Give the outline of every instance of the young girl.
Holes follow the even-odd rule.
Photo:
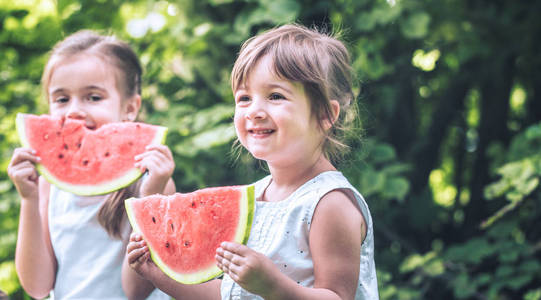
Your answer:
[[[178,299],[378,299],[372,221],[368,207],[360,194],[332,164],[330,159],[345,147],[340,140],[344,132],[345,113],[353,98],[348,52],[342,43],[330,36],[296,25],[285,25],[250,39],[243,46],[232,72],[232,84],[236,105],[234,121],[237,135],[241,143],[255,158],[266,161],[271,174],[255,183],[257,199],[254,220],[247,246],[226,241],[216,251],[217,266],[225,272],[223,280],[214,280],[198,285],[182,285],[174,282],[159,271],[149,258],[147,246],[138,233],[132,234],[127,249],[130,266],[165,292]]]
[[[129,187],[104,196],[82,197],[60,190],[37,175],[35,164],[41,160],[33,149],[19,148],[15,150],[8,168],[8,173],[21,198],[20,219],[15,259],[17,272],[21,283],[26,292],[36,298],[44,298],[50,293],[56,299],[125,299],[121,279],[121,272],[130,230],[124,211],[124,201],[127,197],[160,193],[170,194],[176,192],[171,177],[174,166],[171,151],[165,145],[150,145],[146,151],[134,158],[134,165],[147,173],[143,179]],[[135,121],[141,104],[140,87],[142,69],[137,56],[127,44],[109,36],[104,36],[88,31],[81,31],[68,37],[55,46],[43,73],[42,81],[44,92],[47,96],[50,114],[64,118],[83,120],[88,128],[94,129],[111,122]],[[155,288],[126,266],[126,278],[131,280],[123,285],[129,297],[133,292],[146,297]],[[167,296],[158,291],[152,297]]]

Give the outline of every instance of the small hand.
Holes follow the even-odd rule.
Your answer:
[[[150,258],[150,253],[148,247],[143,239],[140,234],[136,233],[132,233],[130,236],[129,242],[127,246],[127,251],[126,253],[128,261],[129,266],[134,270],[140,275],[144,277],[148,277],[146,275],[150,274],[152,268],[156,268],[156,266]]]
[[[261,253],[257,252],[242,244],[227,242],[223,242],[216,252],[216,256],[217,266],[228,275],[237,283],[249,292],[263,296],[270,294],[273,290],[277,280],[277,276],[280,272],[270,259]]]
[[[163,193],[164,189],[174,170],[175,166],[171,151],[166,145],[150,145],[146,147],[146,152],[135,156],[135,167],[139,168],[143,172],[148,171],[148,177],[144,181],[140,192],[141,196],[146,196],[158,193]]]
[[[37,201],[38,197],[38,182],[39,176],[34,165],[42,160],[36,155],[36,151],[28,148],[16,148],[7,169],[8,173],[22,199],[33,199]]]

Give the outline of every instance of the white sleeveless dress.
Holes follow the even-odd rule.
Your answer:
[[[97,214],[106,195],[88,197],[78,196],[59,189],[51,185],[48,213],[48,222],[51,242],[57,262],[57,271],[54,289],[51,292],[51,299],[127,299],[121,287],[121,268],[131,227],[127,221],[123,225],[122,240],[111,238],[97,220]],[[167,295],[156,289],[147,299],[170,299]]]
[[[312,217],[316,206],[321,198],[330,191],[338,189],[349,189],[354,193],[356,202],[364,217],[367,227],[366,237],[362,244],[360,254],[360,270],[355,300],[379,300],[374,257],[374,240],[372,219],[367,204],[361,195],[339,171],[328,171],[320,174],[307,182],[299,188],[286,199],[278,202],[270,202],[256,201],[254,220],[247,245],[254,250],[264,254],[273,261],[282,272],[302,286],[313,287],[314,283],[314,270],[309,245],[309,234]],[[243,289],[231,279],[228,275],[224,275],[221,286],[221,296],[223,300],[258,299],[263,298],[252,294]],[[272,180],[270,175],[255,183],[255,192],[256,199],[261,199],[263,192]]]

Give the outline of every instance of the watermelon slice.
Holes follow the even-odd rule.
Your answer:
[[[49,182],[64,190],[83,196],[105,194],[119,189],[129,185],[139,178],[142,174],[140,170],[134,167],[134,156],[144,152],[146,145],[164,143],[167,131],[165,127],[133,122],[110,123],[102,126],[96,130],[86,128],[83,121],[79,120],[55,118],[48,115],[39,116],[27,114],[18,114],[16,120],[17,131],[22,145],[36,150],[41,161],[37,166],[38,172]]]
[[[193,284],[204,282],[219,276],[222,272],[216,265],[215,257],[216,251],[222,241],[231,241],[246,244],[250,232],[254,208],[254,186],[235,186],[233,187],[220,187],[208,188],[185,194],[179,193],[170,196],[154,195],[142,198],[131,198],[125,201],[127,214],[134,231],[140,233],[146,241],[153,260],[158,267],[167,275],[180,283]]]

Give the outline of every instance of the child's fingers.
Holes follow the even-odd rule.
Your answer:
[[[147,153],[136,156],[134,167],[139,168],[143,171],[147,170],[151,167],[155,169],[157,167],[159,168],[163,166],[165,161],[166,161],[164,156],[163,158],[163,155],[155,153]]]
[[[138,262],[143,262],[149,257],[149,253],[147,245],[143,247],[137,248],[131,250],[128,250],[128,262],[130,265],[135,263]]]
[[[142,153],[135,156],[134,159],[137,161],[149,156],[155,156],[165,160],[172,160],[172,154],[168,147],[163,145],[149,145],[151,146],[147,146],[146,151]]]
[[[230,272],[229,274],[228,272],[228,274],[233,281],[237,282],[241,281],[240,280],[239,276],[235,273]]]
[[[31,181],[35,181],[38,179],[38,175],[36,170],[32,164],[30,162],[26,161],[18,165],[14,169],[12,173],[13,173],[14,177],[27,179]]]
[[[8,174],[14,181],[23,180],[37,181],[38,177],[37,171],[36,170],[34,166],[30,161],[26,160],[14,165],[9,167],[8,170]]]
[[[234,253],[218,248],[217,251],[215,258],[218,263],[228,269],[229,269],[240,266],[244,263],[244,257],[239,256],[234,254]]]
[[[24,161],[29,161],[34,163],[38,163],[42,160],[37,156],[35,155],[36,151],[33,150],[28,148],[18,148],[14,150],[14,152],[12,158],[8,167],[11,167],[16,165]]]
[[[238,265],[242,263],[242,257],[235,254],[229,251],[225,250],[223,256],[225,259],[226,260],[233,264]]]
[[[220,246],[224,251],[228,251],[237,255],[241,256],[245,256],[251,249],[248,247],[242,244],[230,242],[222,242]]]
[[[152,157],[148,157],[144,159],[135,163],[134,166],[135,167],[140,169],[143,173],[148,170],[149,172],[151,167],[154,168],[159,165],[159,161],[157,161],[153,158]]]
[[[137,242],[142,240],[142,236],[137,232],[132,232],[130,235],[130,241]]]
[[[135,167],[140,169],[143,172],[148,170],[150,174],[158,178],[169,178],[174,170],[174,165],[172,162],[163,160],[155,156],[149,156],[134,164]]]
[[[241,267],[237,265],[232,263],[229,261],[226,260],[222,263],[218,263],[217,265],[222,271],[230,276],[233,280],[238,281],[239,279],[239,275],[240,269]]]
[[[129,253],[134,251],[138,249],[143,249],[141,248],[147,247],[146,242],[143,240],[139,240],[141,241],[133,242],[129,242],[127,246],[127,252]]]
[[[146,151],[150,151],[155,150],[161,153],[167,157],[167,158],[171,159],[173,158],[172,153],[168,146],[161,144],[152,144],[154,145],[149,145],[146,147]]]

